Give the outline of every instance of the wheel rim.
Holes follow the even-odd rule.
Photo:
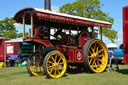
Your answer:
[[[53,78],[58,78],[62,76],[63,76],[63,75],[66,71],[66,69],[67,65],[66,60],[63,54],[62,54],[58,52],[55,52],[51,54],[48,58],[46,64],[46,68],[49,75]]]
[[[43,65],[42,63],[44,62],[42,62],[43,60],[40,54],[40,53],[37,53],[31,57],[29,61],[29,65],[31,73],[36,76],[40,76],[44,74]]]
[[[106,47],[103,42],[99,40],[94,40],[96,41],[93,41],[90,45],[88,49],[88,61],[89,65],[94,72],[103,72],[105,69],[107,65],[108,59],[108,55]]]

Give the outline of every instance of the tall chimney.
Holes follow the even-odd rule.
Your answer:
[[[44,0],[44,9],[46,10],[50,10],[51,12],[51,0]]]

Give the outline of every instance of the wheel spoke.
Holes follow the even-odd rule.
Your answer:
[[[103,62],[101,59],[98,59],[98,61]]]
[[[36,72],[38,72],[38,68],[37,66]]]
[[[53,62],[49,61],[47,62],[53,64]]]
[[[93,56],[88,56],[88,58],[93,58]]]
[[[96,53],[98,53],[98,48],[97,46]]]
[[[94,50],[91,46],[91,50],[93,51],[94,54]]]
[[[101,61],[101,64],[104,65],[105,63],[105,61],[99,59],[97,60]]]
[[[35,66],[35,64],[30,64],[32,63],[28,64],[31,66]]]
[[[89,65],[90,65],[93,59],[92,57],[90,61],[89,60]]]
[[[92,67],[95,63],[95,58],[92,64]]]
[[[102,55],[97,55],[100,57],[104,57],[103,53]]]
[[[41,71],[41,67],[39,67],[40,69],[40,73]]]
[[[31,71],[33,72],[37,67],[34,67]]]
[[[59,68],[59,69],[63,70],[63,67]]]
[[[92,54],[90,51],[89,49],[89,53]]]
[[[96,70],[97,69],[97,65],[95,61]]]
[[[96,42],[94,46],[94,52],[96,49]]]
[[[61,73],[58,68],[57,71],[59,74],[60,76]]]
[[[103,51],[105,50],[103,49],[102,49],[98,51],[98,54],[102,52]]]
[[[55,57],[55,63],[57,60],[57,53]]]
[[[97,63],[99,67],[99,61],[97,59]]]
[[[60,62],[62,58],[60,56],[60,60],[59,58],[58,63]]]
[[[55,63],[56,62],[54,58],[53,57],[52,55],[52,59]]]
[[[52,73],[53,69],[52,67],[50,70],[50,75]]]
[[[49,66],[46,68],[53,68],[53,66]]]
[[[60,63],[58,64],[64,64],[64,62]]]
[[[56,67],[55,69],[54,76],[56,76]]]
[[[60,76],[60,72],[57,68],[57,72],[59,73]]]
[[[39,56],[39,61],[40,63],[42,59],[41,58],[41,53]]]

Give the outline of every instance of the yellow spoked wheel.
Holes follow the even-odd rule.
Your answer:
[[[38,52],[34,53],[28,60],[27,65],[27,69],[30,75],[35,76],[42,76],[44,74],[43,65],[43,59],[40,53]]]
[[[83,49],[84,49],[84,64],[86,69],[87,67],[89,71],[92,72],[96,73],[101,72],[103,72],[106,68],[108,61],[108,54],[107,49],[104,43],[100,40],[99,40],[91,39],[93,40],[89,40],[85,45]]]
[[[65,73],[67,68],[67,64],[66,59],[64,55],[58,51],[52,51],[48,53],[45,57],[43,64],[44,71],[46,74],[48,78],[58,78],[62,77]]]

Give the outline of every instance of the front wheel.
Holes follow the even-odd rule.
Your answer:
[[[101,40],[93,39],[88,41],[87,42],[84,46],[83,51],[84,49],[84,68],[91,72],[96,73],[102,72],[106,69],[108,61],[108,54],[107,49],[105,45]]]
[[[43,64],[44,71],[46,74],[48,78],[58,78],[62,77],[65,73],[67,68],[67,64],[65,56],[60,52],[58,51],[52,51],[48,53],[45,57]]]

